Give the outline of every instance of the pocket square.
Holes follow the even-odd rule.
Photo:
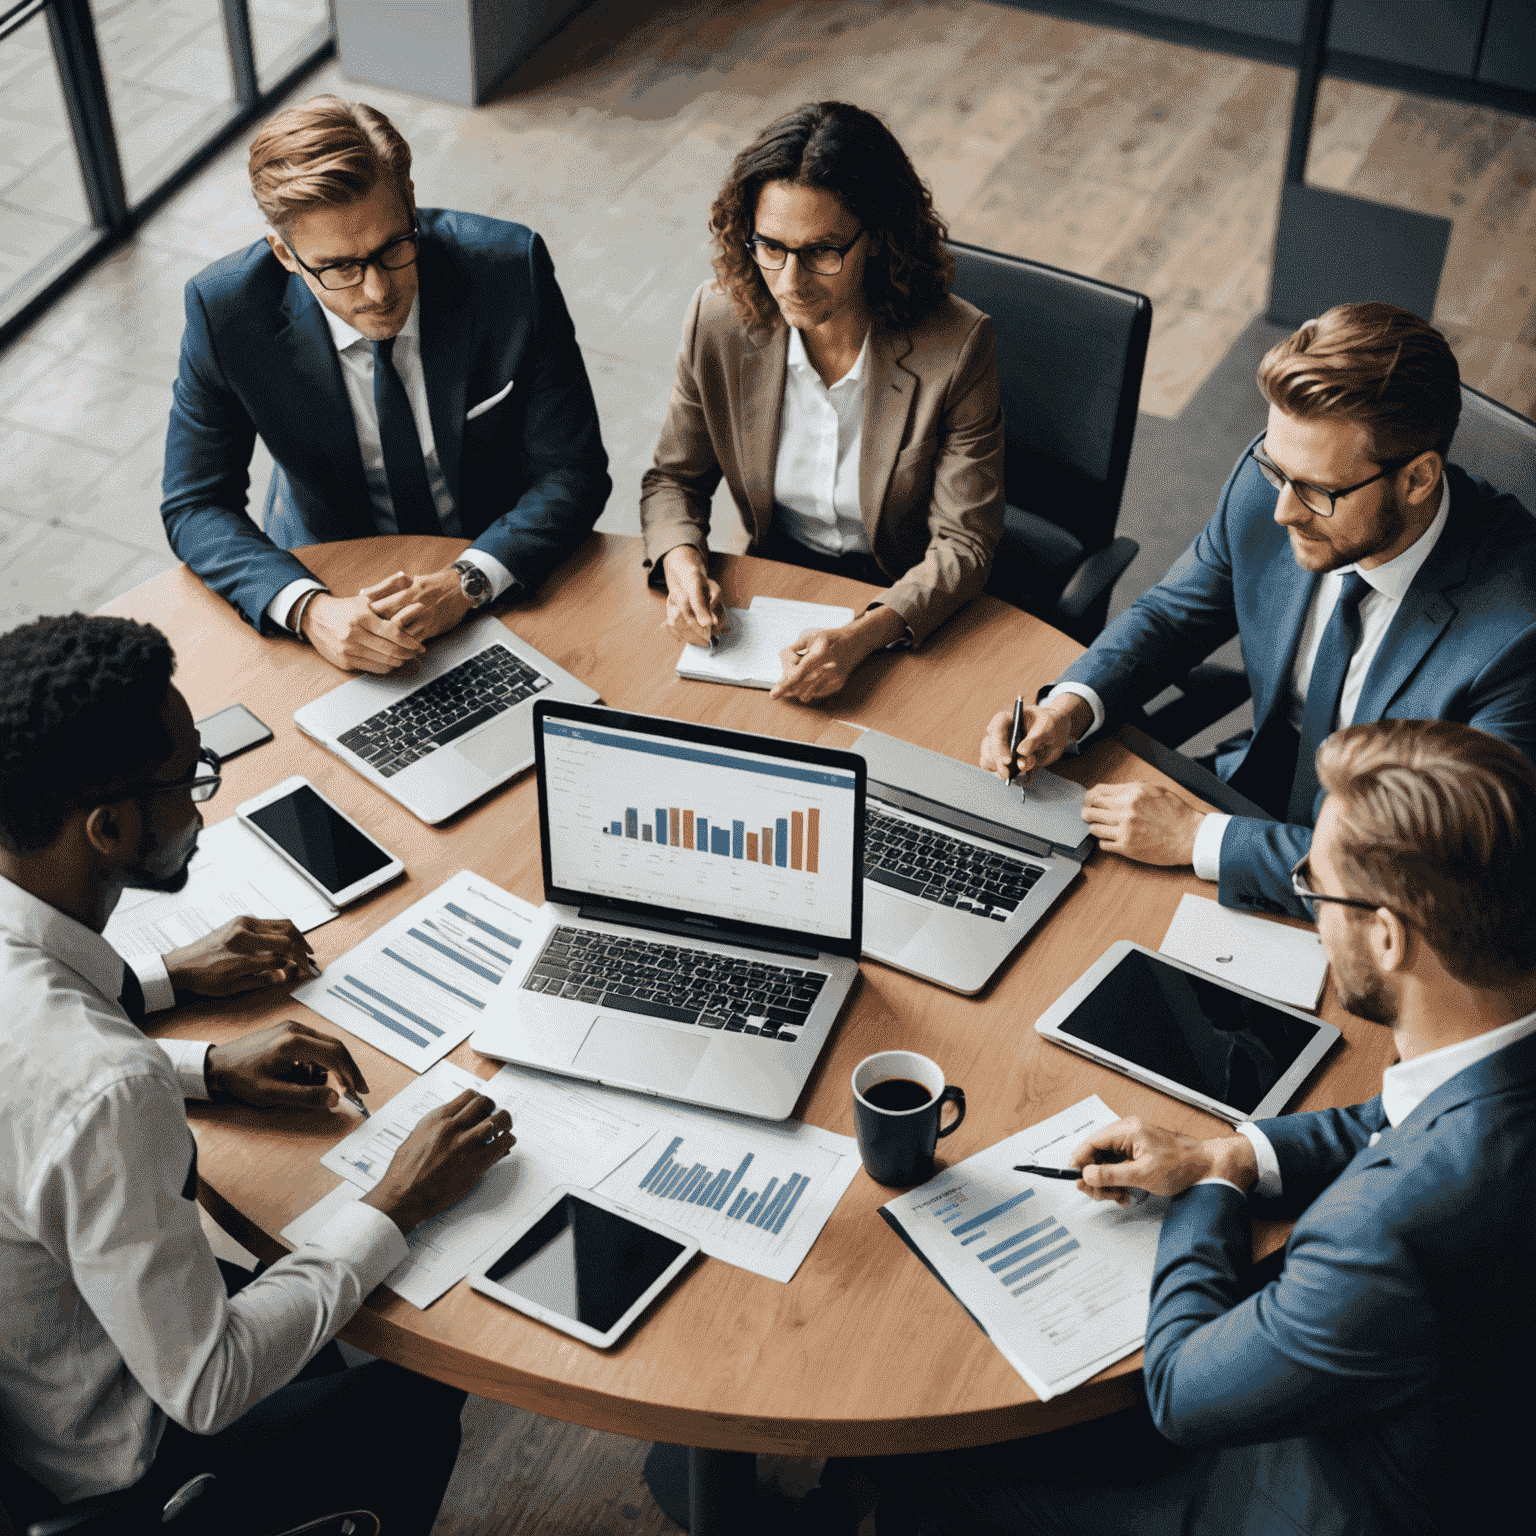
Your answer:
[[[502,401],[512,390],[515,380],[509,380],[505,386],[494,395],[484,400],[473,407],[467,412],[466,421],[472,420],[488,411]]]

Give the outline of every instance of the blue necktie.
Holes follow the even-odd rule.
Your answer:
[[[398,533],[403,534],[440,534],[442,530],[430,490],[417,426],[404,384],[391,359],[395,338],[374,342],[374,395],[387,480]]]
[[[1315,755],[1320,744],[1335,729],[1345,678],[1361,635],[1359,604],[1371,587],[1357,571],[1345,576],[1341,592],[1320,643],[1307,691],[1299,734],[1297,763],[1286,818],[1292,824],[1311,825],[1316,797],[1320,787],[1316,774]]]

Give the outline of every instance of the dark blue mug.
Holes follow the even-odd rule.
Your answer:
[[[862,1060],[852,1073],[857,1141],[863,1166],[873,1180],[884,1185],[916,1185],[931,1176],[937,1139],[952,1134],[964,1120],[966,1107],[963,1089],[945,1083],[943,1071],[930,1059],[913,1052],[895,1050],[877,1053]],[[942,1106],[953,1102],[958,1112],[950,1124],[941,1126]]]

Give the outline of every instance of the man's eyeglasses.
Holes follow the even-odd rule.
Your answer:
[[[1318,903],[1329,902],[1374,911],[1382,907],[1382,903],[1329,895],[1317,892],[1311,888],[1310,879],[1309,856],[1303,856],[1291,869],[1291,884],[1293,893],[1303,902],[1311,920],[1316,923],[1318,915]]]
[[[1416,454],[1387,461],[1376,474],[1346,488],[1331,490],[1289,477],[1264,453],[1262,440],[1249,449],[1249,453],[1267,482],[1278,489],[1288,486],[1301,504],[1317,516],[1329,518],[1335,515],[1337,501],[1347,497],[1406,466]]]
[[[149,780],[91,792],[86,795],[86,803],[109,804],[128,799],[143,799],[168,792],[187,791],[195,804],[210,800],[221,785],[221,759],[211,748],[201,747],[197,759],[198,768],[188,777],[171,782]]]
[[[376,265],[385,271],[401,270],[415,263],[418,256],[418,227],[414,221],[409,234],[395,238],[367,256],[327,264],[319,268],[311,267],[293,251],[294,259],[328,291],[339,291],[360,285],[364,281],[368,267]]]
[[[818,275],[837,275],[842,269],[844,258],[866,231],[862,229],[844,245],[820,244],[797,247],[790,247],[754,234],[745,244],[757,265],[766,270],[777,271],[785,268],[789,254],[795,255],[805,270]]]

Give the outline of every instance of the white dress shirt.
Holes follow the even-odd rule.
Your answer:
[[[354,422],[378,534],[396,534],[398,529],[388,485],[374,393],[374,343],[323,305],[319,306],[336,348]],[[420,345],[419,293],[396,340],[391,358],[406,390],[420,440],[430,490],[445,536],[462,536],[462,529],[452,497],[445,482],[436,453]],[[280,627],[288,627],[287,618],[295,602],[304,592],[329,590],[314,578],[301,578],[285,586],[268,605],[267,616]],[[513,575],[494,556],[472,548],[462,557],[475,563],[491,582],[494,597],[498,597],[513,583]]]
[[[1381,1096],[1386,1117],[1391,1127],[1396,1128],[1430,1095],[1457,1074],[1498,1051],[1536,1032],[1536,1012],[1513,1022],[1459,1042],[1392,1065],[1384,1071]],[[1260,1173],[1254,1192],[1273,1199],[1282,1193],[1281,1172],[1277,1155],[1265,1134],[1253,1123],[1241,1123],[1235,1128],[1253,1144]],[[1374,1147],[1380,1139],[1380,1131],[1371,1135],[1367,1145]]]
[[[1324,633],[1338,601],[1346,574],[1357,572],[1371,589],[1360,601],[1361,639],[1349,662],[1340,698],[1338,727],[1352,723],[1366,677],[1405,595],[1441,536],[1448,518],[1450,496],[1448,478],[1442,475],[1442,491],[1438,511],[1427,529],[1410,547],[1383,565],[1367,570],[1352,564],[1321,576],[1304,618],[1293,666],[1288,711],[1291,725],[1299,731],[1308,687]],[[1230,815],[1207,813],[1197,831],[1192,862],[1197,877],[1214,882],[1220,878],[1220,847]],[[1093,711],[1093,732],[1104,726],[1104,706],[1091,686],[1069,681],[1052,689],[1048,699],[1067,692],[1087,699]]]
[[[800,330],[790,327],[774,485],[774,518],[796,541],[829,556],[870,552],[860,508],[859,476],[869,343],[868,334],[851,369],[830,387],[825,385],[807,356]]]
[[[168,1415],[195,1433],[215,1433],[295,1375],[409,1251],[395,1223],[371,1207],[353,1202],[308,1243],[228,1298],[189,1189],[196,1146],[182,1105],[183,1087],[165,1049],[131,1024],[117,1003],[123,961],[101,936],[0,876],[0,1148],[0,1415],[7,1456],[64,1501],[123,1488],[141,1477],[153,1460]]]

